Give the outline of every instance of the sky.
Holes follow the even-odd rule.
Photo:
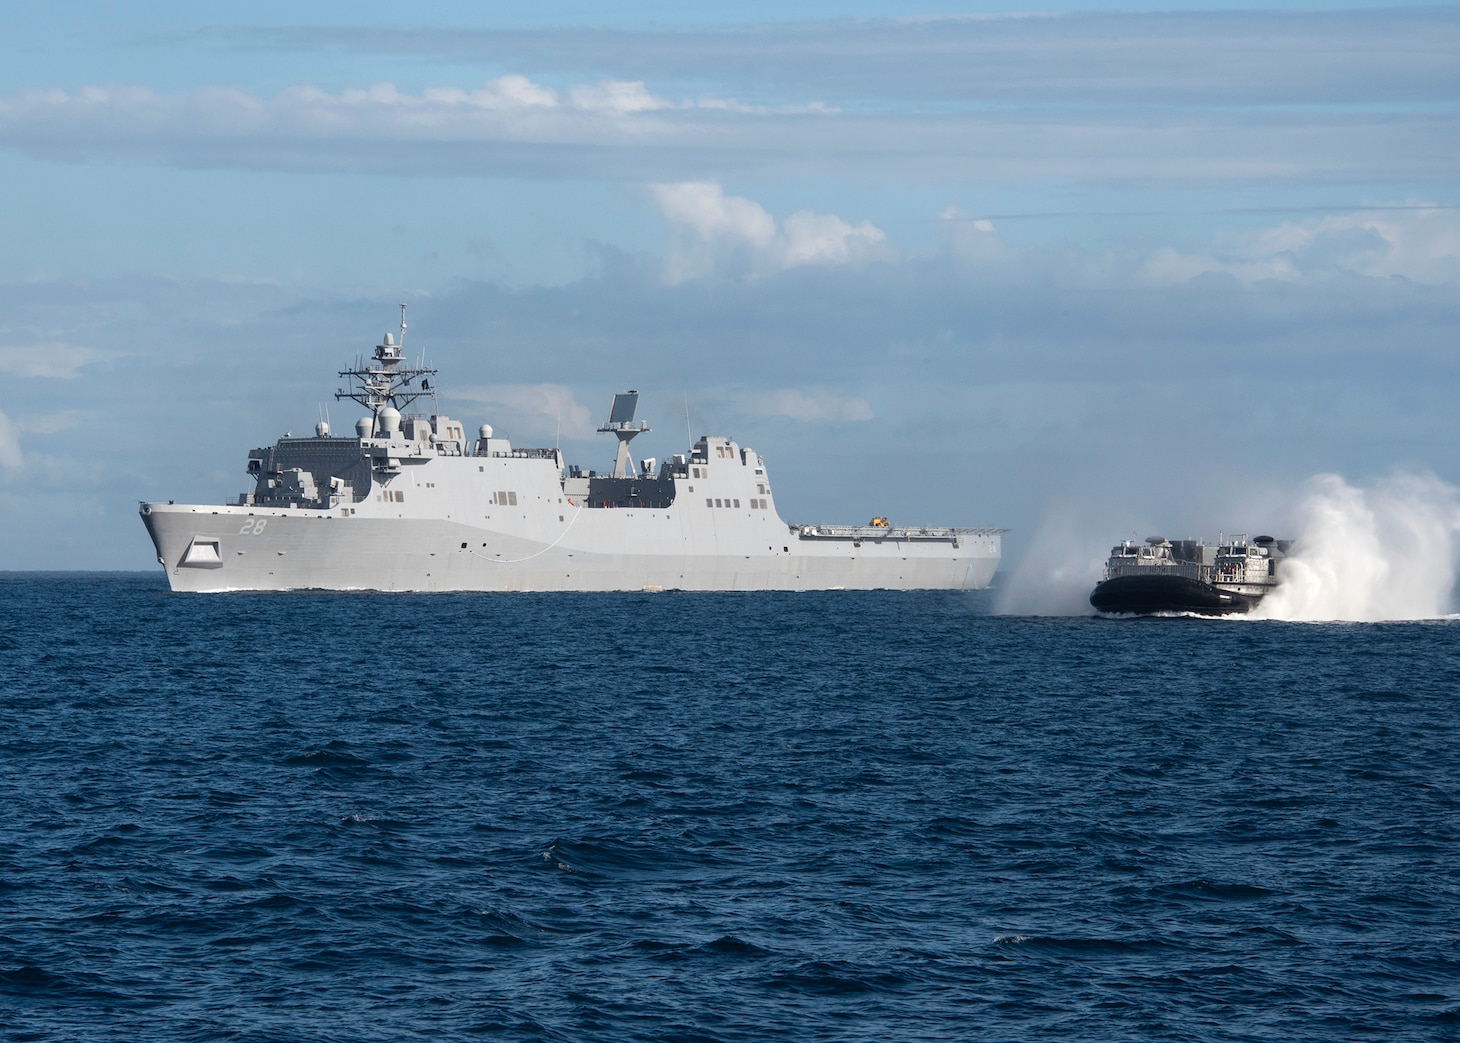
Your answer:
[[[408,311],[408,352],[438,369],[442,412],[533,445],[561,444],[570,462],[606,469],[617,443],[595,433],[616,390],[641,390],[639,455],[666,458],[703,433],[726,434],[764,454],[787,520],[1009,526],[1008,560],[1097,560],[1120,537],[1270,531],[1292,520],[1301,491],[1325,473],[1373,489],[1400,473],[1460,484],[1460,11],[1450,5],[1069,3],[1040,7],[755,1],[732,5],[543,3],[35,4],[7,12],[7,59],[0,72],[0,570],[156,568],[137,501],[222,502],[247,489],[246,451],[329,419],[349,431],[356,406],[333,401],[338,375]]]

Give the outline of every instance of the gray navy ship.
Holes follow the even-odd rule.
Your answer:
[[[1280,563],[1291,547],[1291,542],[1260,535],[1250,541],[1243,536],[1209,545],[1193,540],[1169,541],[1161,537],[1150,537],[1142,544],[1126,540],[1112,548],[1102,578],[1090,595],[1090,604],[1102,613],[1117,614],[1196,613],[1204,616],[1249,612],[1280,582]]]
[[[638,392],[616,394],[602,432],[617,439],[616,461],[610,474],[566,465],[558,448],[519,448],[484,424],[472,440],[459,420],[411,409],[423,397],[436,405],[435,370],[408,366],[403,350],[406,328],[403,305],[399,338],[386,333],[370,358],[339,374],[348,383],[335,394],[364,408],[352,435],[338,436],[322,421],[312,437],[286,437],[247,454],[252,490],[225,505],[142,502],[139,511],[173,591],[324,589],[530,591],[906,589],[979,589],[988,585],[1000,561],[1003,528],[905,527],[875,517],[869,525],[796,524],[781,520],[765,460],[727,437],[706,435],[668,461],[631,460],[630,441],[650,428],[636,418]]]

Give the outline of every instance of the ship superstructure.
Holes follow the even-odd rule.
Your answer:
[[[1129,539],[1112,548],[1100,582],[1089,597],[1093,608],[1106,613],[1141,614],[1193,612],[1198,614],[1215,615],[1250,611],[1279,583],[1279,565],[1292,543],[1261,535],[1249,541],[1244,535],[1209,545],[1196,540],[1169,541],[1161,537],[1150,537],[1142,544]]]
[[[438,412],[434,370],[406,365],[404,306],[399,337],[385,335],[370,358],[339,374],[348,382],[335,395],[365,408],[352,436],[336,436],[322,420],[312,437],[286,437],[247,454],[253,489],[226,506],[144,502],[139,510],[173,590],[203,591],[313,588],[401,590],[648,590],[971,589],[986,587],[999,563],[1004,528],[902,527],[879,518],[867,526],[791,525],[780,519],[764,459],[724,436],[705,435],[661,465],[652,458],[633,463],[628,443],[649,427],[636,419],[638,392],[616,394],[602,430],[619,440],[613,470],[606,474],[566,465],[558,448],[518,448],[484,423],[470,440],[462,423]],[[434,405],[428,414],[409,411],[423,397]]]

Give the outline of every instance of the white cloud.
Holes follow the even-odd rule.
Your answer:
[[[651,114],[735,113],[740,115],[830,111],[823,106],[756,107],[712,96],[674,101],[651,92],[642,80],[608,80],[556,90],[519,75],[505,75],[472,89],[436,85],[411,94],[388,82],[331,92],[306,84],[289,86],[270,99],[226,86],[207,86],[184,92],[162,93],[143,86],[86,86],[70,92],[58,89],[28,89],[0,100],[0,141],[34,145],[67,145],[83,151],[169,142],[184,143],[265,142],[273,139],[380,142],[487,142],[498,140],[599,142],[605,134],[668,128],[646,121]]]
[[[684,242],[669,258],[665,275],[671,283],[727,271],[753,276],[808,265],[837,265],[864,258],[885,255],[886,234],[866,219],[855,226],[836,216],[805,210],[792,213],[779,225],[760,204],[748,198],[726,195],[719,183],[702,181],[651,185],[651,193],[662,214],[680,230]]]
[[[884,232],[865,220],[854,226],[833,215],[818,214],[810,211],[799,211],[788,216],[782,224],[785,243],[783,266],[788,268],[806,264],[843,264],[857,254],[879,246],[887,240]]]
[[[184,166],[412,173],[544,175],[689,180],[737,169],[783,174],[788,168],[868,175],[955,176],[964,179],[1164,183],[1217,182],[1451,182],[1460,159],[1457,117],[1448,109],[1385,108],[1385,96],[1321,118],[1299,107],[1264,113],[1261,119],[1215,106],[1183,105],[1184,96],[1168,84],[1150,88],[1176,100],[1156,107],[1131,106],[1120,90],[1101,107],[1040,102],[1015,111],[980,95],[932,108],[894,97],[885,105],[837,107],[828,103],[747,104],[710,93],[674,99],[629,76],[556,89],[513,74],[470,89],[439,85],[411,93],[389,82],[332,92],[301,84],[267,97],[224,85],[164,93],[140,85],[26,90],[0,99],[0,144],[49,158],[78,160],[109,155],[138,156]],[[853,96],[861,90],[842,77],[838,82]],[[859,79],[881,84],[880,74]]]
[[[663,215],[671,221],[684,227],[703,240],[724,239],[744,242],[759,248],[766,248],[774,241],[776,234],[776,220],[759,204],[744,197],[727,197],[719,184],[712,182],[689,182],[685,183],[651,185],[651,191]]]
[[[4,413],[0,411],[0,468],[13,471],[20,470],[25,464],[18,437],[13,424]]]
[[[641,81],[607,81],[595,86],[575,86],[567,94],[572,107],[587,112],[610,112],[616,114],[638,113],[674,107],[671,103],[652,95]]]
[[[1207,274],[1229,275],[1245,286],[1270,281],[1293,283],[1310,282],[1342,274],[1385,279],[1397,276],[1421,284],[1442,285],[1460,282],[1460,208],[1429,203],[1393,203],[1284,222],[1262,228],[1217,233],[1205,251],[1158,245],[1114,251],[1089,250],[1068,245],[1022,246],[1003,240],[994,222],[951,205],[938,215],[950,253],[973,268],[979,278],[1005,282],[1038,279],[1076,285],[1180,285]]]
[[[102,358],[101,352],[57,342],[50,342],[26,346],[0,346],[0,372],[22,377],[69,379],[76,378],[83,367]]]
[[[1343,270],[1375,277],[1400,276],[1424,283],[1445,283],[1460,277],[1460,210],[1410,202],[1402,207],[1328,216],[1304,222],[1288,222],[1257,235],[1252,250],[1259,256],[1292,257],[1308,271]]]
[[[365,54],[361,68],[385,68],[409,55],[411,68],[510,67],[566,77],[557,89],[517,73],[477,85],[441,84],[406,91],[387,83],[334,91],[298,85],[271,97],[224,85],[165,93],[135,85],[29,90],[0,98],[0,143],[67,160],[120,152],[188,166],[471,174],[499,172],[685,181],[744,170],[952,176],[967,180],[1151,183],[1453,184],[1460,161],[1454,58],[1460,51],[1460,12],[1435,5],[1382,10],[1070,13],[1052,17],[954,17],[874,18],[630,30],[623,27],[517,29],[228,26],[191,35],[192,44],[237,49],[241,39],[262,53]],[[161,65],[159,80],[180,74]]]
[[[572,389],[560,384],[543,383],[539,384],[495,385],[452,389],[450,398],[486,405],[497,411],[484,419],[494,427],[499,438],[508,435],[511,427],[522,424],[525,432],[542,438],[549,432],[560,433],[562,437],[572,439],[591,438],[596,430],[589,409],[576,402]]]
[[[694,101],[694,107],[706,111],[720,111],[748,115],[833,115],[842,112],[839,108],[819,101],[801,104],[778,105],[774,106],[748,104],[734,99],[724,99],[712,94],[702,94]]]
[[[847,18],[738,25],[718,20],[704,27],[645,28],[566,26],[532,29],[303,27],[215,30],[230,45],[251,34],[265,51],[278,48],[352,51],[398,61],[403,53],[446,64],[512,61],[526,68],[591,68],[624,79],[693,77],[697,82],[755,84],[759,89],[854,98],[1001,101],[1022,105],[1053,100],[1084,105],[1118,99],[1166,105],[1187,99],[1199,104],[1313,104],[1369,97],[1450,103],[1454,95],[1454,55],[1460,51],[1460,18],[1451,7],[1412,5],[1384,10],[1364,10],[1271,10],[1144,11]]]
[[[490,81],[480,89],[467,91],[456,88],[428,88],[422,92],[421,99],[424,104],[446,107],[468,107],[493,110],[510,109],[555,108],[558,104],[557,94],[550,89],[536,84],[521,75],[508,75]]]
[[[1385,278],[1396,276],[1431,285],[1460,281],[1460,209],[1422,203],[1404,203],[1287,222],[1253,232],[1227,233],[1217,238],[1212,254],[1186,254],[1167,247],[1152,251],[1144,266],[1144,275],[1156,284],[1180,283],[1205,273],[1226,273],[1246,284],[1266,280],[1294,281],[1339,273]]]
[[[161,93],[142,87],[84,87],[74,92],[32,89],[0,100],[0,137],[41,146],[67,145],[83,151],[164,143],[256,143],[270,141],[448,142],[505,140],[576,140],[590,142],[648,113],[682,107],[651,94],[641,82],[610,81],[572,87],[563,94],[516,75],[500,77],[472,90],[438,86],[410,94],[387,82],[333,93],[308,85],[291,86],[270,99],[227,87],[205,87],[188,92]]]

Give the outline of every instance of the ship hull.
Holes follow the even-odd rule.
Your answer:
[[[1092,606],[1100,612],[1114,614],[1194,613],[1204,615],[1223,615],[1248,612],[1258,604],[1262,597],[1228,590],[1188,577],[1168,575],[1123,575],[1104,580],[1095,587],[1089,599]]]
[[[920,539],[914,530],[829,537],[823,532],[801,531],[764,512],[706,526],[694,510],[566,510],[561,523],[554,505],[541,525],[517,523],[515,529],[430,517],[382,517],[327,510],[143,503],[140,513],[172,589],[180,591],[276,590],[301,589],[411,591],[590,591],[679,590],[716,591],[851,589],[982,589],[990,582],[1000,560],[1001,530],[940,530]]]
[[[619,442],[611,474],[565,465],[560,449],[515,447],[486,423],[472,442],[459,419],[402,413],[430,390],[434,370],[404,366],[404,304],[399,342],[386,333],[370,360],[340,373],[354,383],[336,394],[364,407],[353,437],[333,435],[323,419],[312,437],[286,436],[248,453],[247,470],[255,485],[228,506],[143,502],[139,511],[172,589],[182,591],[318,589],[405,591],[616,591],[649,590],[978,589],[988,585],[1000,559],[1003,529],[892,526],[880,515],[868,526],[787,525],[779,516],[764,458],[727,437],[707,434],[659,467],[653,457],[633,461],[628,444],[650,428],[634,420],[638,391],[616,394],[602,432]]]

